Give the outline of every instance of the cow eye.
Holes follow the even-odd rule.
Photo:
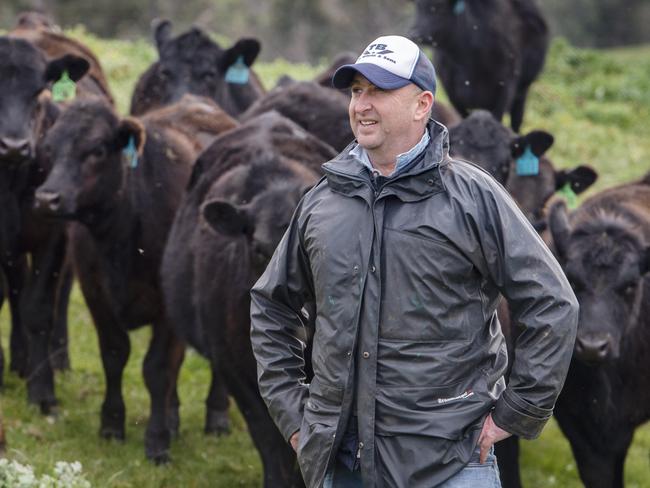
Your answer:
[[[172,76],[173,74],[171,70],[167,68],[162,68],[160,71],[160,75],[164,78],[168,79],[173,77]]]
[[[201,78],[205,81],[209,82],[215,79],[216,75],[217,74],[213,71],[207,71],[203,73],[202,72]]]
[[[95,158],[99,159],[103,159],[106,155],[106,149],[104,145],[101,145],[96,147],[92,150],[91,155]]]
[[[636,291],[636,283],[632,283],[622,287],[622,293],[627,297],[631,297],[635,295]]]

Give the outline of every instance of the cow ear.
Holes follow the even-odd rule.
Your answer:
[[[573,169],[556,171],[556,189],[559,190],[569,183],[574,193],[579,194],[583,192],[593,184],[597,180],[598,176],[597,171],[589,166],[582,165]]]
[[[208,224],[219,233],[228,236],[236,237],[242,235],[251,235],[253,230],[253,223],[245,207],[232,204],[224,200],[214,199],[204,203],[201,208],[201,213]]]
[[[549,208],[548,215],[548,227],[559,258],[562,260],[566,259],[566,252],[568,248],[568,243],[571,231],[570,225],[567,213],[566,201],[558,198],[553,200]]]
[[[241,57],[242,57],[246,66],[250,67],[258,56],[261,46],[258,40],[250,38],[252,39],[241,39],[233,46],[225,51],[220,61],[220,69],[224,72]]]
[[[142,123],[137,119],[133,117],[126,117],[120,121],[117,131],[117,145],[120,150],[128,146],[130,139],[133,138],[135,145],[135,149],[138,155],[142,155],[146,139],[146,131]]]
[[[535,130],[525,135],[515,139],[517,146],[521,151],[521,153],[515,155],[513,150],[513,156],[516,158],[521,155],[527,146],[530,146],[532,152],[535,156],[540,157],[553,145],[554,138],[550,133],[539,130]]]
[[[82,78],[90,68],[89,62],[85,58],[69,54],[67,54],[51,61],[47,64],[44,77],[46,82],[53,82],[60,79],[64,71],[67,71],[70,78],[75,82]]]
[[[641,262],[641,274],[643,275],[647,273],[650,273],[650,246],[648,246],[642,251]]]
[[[164,44],[168,42],[171,38],[172,32],[172,24],[170,20],[164,19],[156,19],[152,22],[152,26],[153,34],[157,48],[159,52]]]

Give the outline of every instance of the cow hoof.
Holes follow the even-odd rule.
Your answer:
[[[230,421],[228,413],[228,410],[214,410],[208,409],[206,412],[206,420],[204,432],[208,435],[214,435],[218,436],[230,434],[231,429],[230,426]]]
[[[52,401],[41,401],[39,405],[40,410],[42,415],[53,417],[55,418],[58,417],[58,411],[57,404],[56,400]]]
[[[163,452],[153,455],[151,455],[147,454],[148,459],[154,463],[157,466],[165,465],[170,463],[171,462],[171,458],[168,452]]]
[[[100,430],[100,436],[105,439],[114,439],[120,441],[125,441],[125,433],[123,428],[120,428],[108,426],[103,426]]]
[[[26,358],[17,357],[12,357],[10,364],[10,371],[16,373],[19,377],[24,379],[27,375],[26,372]]]

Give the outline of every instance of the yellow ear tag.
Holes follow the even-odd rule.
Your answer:
[[[59,80],[54,83],[52,87],[52,97],[53,101],[58,102],[62,102],[70,100],[74,98],[76,94],[76,85],[74,81],[70,78],[68,72],[64,70]]]

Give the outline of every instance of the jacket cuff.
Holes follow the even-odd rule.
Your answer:
[[[552,414],[553,409],[548,409],[537,407],[529,403],[511,391],[506,389],[497,402],[492,414],[492,418],[497,426],[510,433],[526,439],[533,439],[539,436],[544,426]]]

